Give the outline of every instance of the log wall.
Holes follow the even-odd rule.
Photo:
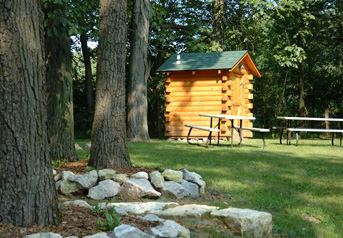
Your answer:
[[[253,96],[252,92],[253,86],[252,82],[253,76],[246,67],[241,71],[238,66],[233,70],[190,71],[174,72],[167,72],[165,85],[166,91],[165,95],[166,99],[165,106],[166,110],[165,115],[165,135],[171,138],[186,138],[189,130],[184,124],[194,124],[202,126],[210,126],[210,118],[204,117],[200,117],[199,113],[249,116],[253,116],[252,112],[253,106],[252,100]],[[220,137],[222,138],[231,137],[231,122],[222,119]],[[191,136],[197,138],[207,138],[209,132],[193,129]],[[243,131],[243,137],[251,137],[252,133],[249,131]],[[243,126],[252,127],[252,121],[244,121]],[[217,124],[219,122],[215,119],[213,123]],[[235,125],[238,125],[239,121],[234,121]],[[234,137],[238,137],[238,133],[234,133]],[[214,137],[218,133],[213,133]]]

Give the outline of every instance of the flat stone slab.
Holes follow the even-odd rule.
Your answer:
[[[195,217],[200,217],[207,213],[210,213],[219,209],[219,207],[203,205],[191,204],[190,205],[176,206],[178,207],[169,208],[165,210],[160,210],[152,211],[152,215],[153,214],[160,216],[175,216],[188,217],[186,216]]]
[[[271,237],[272,233],[272,216],[270,213],[257,211],[249,209],[231,208],[224,209],[211,212],[211,217],[215,217],[222,221],[227,227],[228,230],[234,235],[245,237],[254,238],[267,238]]]
[[[133,214],[140,215],[146,213],[152,213],[156,211],[160,211],[165,208],[167,207],[174,206],[178,205],[178,203],[171,202],[167,203],[159,202],[149,202],[143,203],[137,202],[135,203],[110,203],[108,204],[104,203],[100,203],[99,206],[100,208],[104,208],[113,206],[118,207],[127,212]]]

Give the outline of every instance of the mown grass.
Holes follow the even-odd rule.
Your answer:
[[[154,140],[147,142],[130,142],[129,147],[131,162],[137,166],[155,168],[168,168],[177,169],[184,168],[201,174],[209,187],[231,195],[229,200],[215,205],[248,208],[268,212],[273,215],[273,231],[277,237],[343,237],[343,147],[331,146],[330,140],[301,140],[299,146],[291,145],[280,145],[277,139],[267,140],[267,147],[263,150],[259,149],[262,144],[260,139],[250,139],[244,143],[241,148],[236,145],[233,149],[228,146],[213,146],[209,149],[202,146],[194,146],[178,141]]]

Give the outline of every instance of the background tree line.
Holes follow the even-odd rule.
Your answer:
[[[150,12],[148,61],[146,64],[150,70],[150,76],[144,76],[147,80],[148,120],[149,135],[153,137],[163,137],[164,103],[164,77],[155,73],[156,69],[173,53],[180,53],[240,50],[249,50],[263,77],[254,79],[254,113],[256,117],[255,126],[270,127],[276,124],[276,115],[291,115],[321,117],[325,116],[342,117],[342,38],[340,31],[343,22],[342,9],[342,1],[305,0],[301,1],[284,0],[280,1],[261,1],[257,0],[233,1],[216,0],[212,1],[175,1],[162,0],[151,1]],[[75,132],[78,137],[87,137],[91,127],[92,120],[85,114],[87,110],[86,100],[85,74],[77,69],[83,61],[75,51],[74,66],[74,86]],[[127,46],[127,68],[130,69],[130,51],[131,45],[129,40]],[[129,1],[128,10],[128,24],[134,15],[132,11],[133,5]],[[129,74],[127,74],[127,88],[130,88]],[[134,31],[129,26],[128,36]],[[95,80],[93,76],[93,86]]]

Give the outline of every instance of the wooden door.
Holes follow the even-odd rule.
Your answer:
[[[232,111],[231,109],[232,115],[243,116],[245,115],[244,108],[244,91],[244,81],[243,77],[241,78],[238,77],[233,80],[232,95]],[[235,122],[234,120],[234,125],[237,126],[239,125],[239,121],[237,119]]]

